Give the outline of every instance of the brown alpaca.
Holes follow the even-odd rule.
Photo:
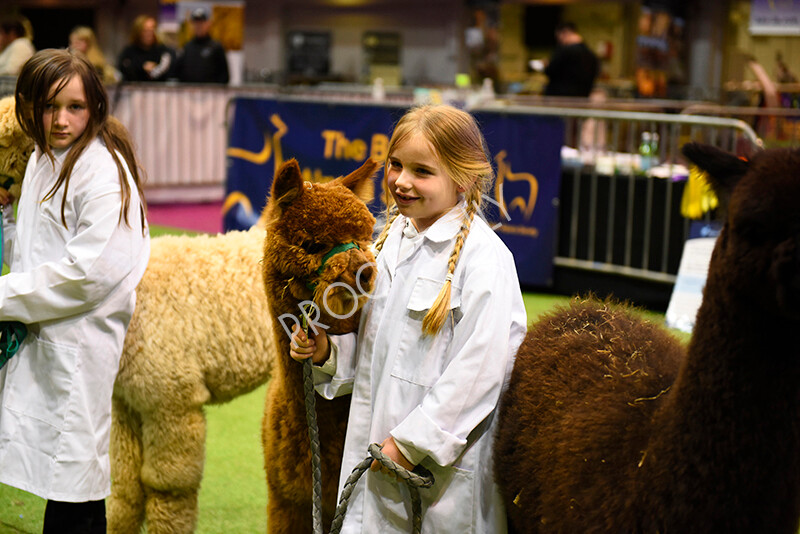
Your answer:
[[[800,356],[796,339],[800,324],[800,150],[763,151],[747,162],[711,147],[691,143],[683,148],[684,156],[709,173],[712,185],[728,209],[724,228],[716,244],[693,336],[686,350],[662,328],[643,321],[623,308],[590,301],[550,314],[531,327],[518,353],[509,387],[502,400],[494,463],[513,532],[694,533],[797,533],[800,516]]]
[[[374,257],[369,250],[375,220],[364,203],[372,199],[374,192],[373,176],[378,165],[370,160],[351,174],[324,184],[303,182],[297,161],[291,160],[282,165],[276,174],[265,215],[268,233],[265,241],[263,268],[265,287],[270,305],[278,357],[268,389],[262,430],[268,491],[267,523],[269,533],[293,533],[312,532],[312,480],[311,457],[303,394],[302,365],[289,357],[290,337],[285,329],[293,326],[292,317],[302,317],[298,303],[313,300],[320,315],[313,311],[308,315],[330,328],[325,331],[331,334],[351,332],[357,328],[359,316],[357,311],[365,301],[374,281]],[[318,400],[316,404],[322,459],[323,525],[327,528],[333,518],[350,397],[331,400]],[[334,254],[322,262],[334,245],[356,242],[357,246]],[[348,318],[336,319],[329,313]]]

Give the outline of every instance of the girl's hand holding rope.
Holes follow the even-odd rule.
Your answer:
[[[315,365],[321,365],[330,357],[330,346],[326,332],[320,331],[316,336],[311,331],[307,335],[298,324],[293,326],[290,347],[290,356],[295,360],[302,363],[302,361],[310,357]]]
[[[401,452],[398,448],[392,436],[384,440],[381,445],[381,452],[388,457],[394,462],[409,471],[412,471],[415,467]],[[395,473],[391,471],[377,460],[373,460],[370,466],[370,470],[374,472],[380,470],[382,473],[396,478]]]

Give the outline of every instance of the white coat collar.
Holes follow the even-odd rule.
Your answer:
[[[424,231],[424,238],[434,242],[441,243],[453,239],[459,231],[463,223],[466,210],[466,202],[462,201],[455,206],[432,224],[429,228]]]
[[[442,216],[423,232],[423,241],[428,240],[435,243],[443,243],[454,238],[460,230],[463,223],[464,214],[466,210],[466,202],[462,201]],[[392,277],[394,276],[400,244],[404,228],[409,221],[407,217],[399,214],[392,223],[381,251],[382,260]]]
[[[43,150],[36,145],[34,153],[35,152],[36,161],[46,161],[52,163],[55,169],[61,166],[66,158],[67,154],[69,153],[70,147],[62,149],[50,149],[54,157],[54,160],[50,160],[45,154]]]

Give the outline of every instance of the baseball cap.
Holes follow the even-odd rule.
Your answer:
[[[190,19],[193,21],[204,21],[208,20],[208,12],[204,7],[200,7],[195,9],[191,11]]]

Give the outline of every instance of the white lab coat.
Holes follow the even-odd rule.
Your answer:
[[[438,335],[432,338],[421,336],[422,319],[436,298],[446,276],[448,259],[462,222],[463,202],[433,224],[400,263],[397,259],[406,218],[400,215],[394,222],[377,260],[378,274],[374,294],[363,310],[358,335],[332,336],[336,374],[327,377],[321,369],[314,370],[318,392],[327,398],[353,391],[339,489],[356,465],[368,456],[367,447],[392,435],[413,463],[420,463],[432,472],[436,481],[432,489],[422,489],[423,533],[476,533],[501,534],[506,531],[505,509],[494,481],[491,455],[497,403],[526,330],[526,316],[512,254],[484,221],[476,216],[454,273],[450,305],[452,313]],[[368,471],[363,474],[351,495],[342,533],[411,533],[411,507],[408,488],[381,474]]]
[[[11,272],[0,278],[0,320],[18,320],[28,325],[29,333],[18,352],[0,372],[0,481],[47,499],[72,502],[104,499],[110,492],[109,436],[111,420],[111,397],[125,335],[135,304],[135,288],[144,273],[149,256],[149,234],[142,235],[139,198],[135,184],[128,176],[131,192],[129,226],[119,221],[121,200],[118,170],[103,143],[96,139],[86,148],[73,169],[65,204],[66,229],[61,221],[62,186],[52,199],[41,202],[55,181],[67,151],[58,151],[55,166],[37,148],[27,166],[15,222],[6,209],[5,244]]]

